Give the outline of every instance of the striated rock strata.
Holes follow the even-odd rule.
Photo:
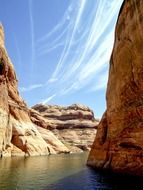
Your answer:
[[[66,107],[37,104],[33,108],[30,112],[31,116],[31,120],[37,125],[40,127],[51,130],[59,140],[69,148],[71,152],[80,152],[84,150],[89,150],[92,144],[95,137],[97,124],[99,123],[97,119],[94,118],[94,115],[92,111],[87,107],[82,105],[76,104]],[[38,128],[38,130],[43,130],[39,128]]]
[[[31,121],[30,112],[25,103],[19,95],[17,88],[17,80],[15,72],[12,64],[9,58],[4,45],[4,33],[3,28],[4,27],[0,26],[0,157],[7,156],[16,156],[20,155],[22,156],[47,155],[51,153],[69,152],[68,148],[65,147],[55,136],[52,132],[47,132],[48,137],[46,138],[46,142],[38,131],[35,125]]]
[[[98,128],[98,130],[96,138],[89,156],[87,164],[94,167],[99,168],[110,169],[118,172],[122,172],[137,175],[143,175],[143,0],[125,0],[121,8],[116,28],[115,42],[110,62],[110,68],[108,84],[107,91],[107,109],[103,116]]]

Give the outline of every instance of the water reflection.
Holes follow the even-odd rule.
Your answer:
[[[87,154],[78,154],[74,155],[58,155],[46,157],[21,158],[6,158],[0,160],[0,190],[94,190],[123,189],[143,189],[143,178],[139,178],[119,175],[107,172],[96,171],[90,168],[86,167],[85,162],[86,164]]]
[[[67,177],[61,180],[60,180],[55,184],[51,184],[44,189],[45,190],[115,190],[134,189],[138,190],[143,189],[143,178],[136,177],[124,175],[114,174],[115,173],[106,172],[96,171],[90,168],[85,168],[84,170],[73,175]]]
[[[44,157],[21,158],[5,158],[0,160],[0,190],[2,189],[6,190],[19,189],[42,189],[51,183],[55,183],[55,181],[59,180],[69,175],[71,175],[79,171],[84,167],[87,154],[82,154],[78,155],[60,155]]]

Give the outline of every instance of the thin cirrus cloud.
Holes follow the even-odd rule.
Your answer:
[[[33,11],[33,1],[31,0],[27,1],[29,2],[29,16],[30,20],[31,34],[31,51],[32,49],[31,56],[31,63],[33,64],[31,64],[33,68],[34,64],[35,56],[35,37],[34,26],[33,13],[32,15]]]
[[[57,94],[54,94],[49,97],[41,101],[42,104],[45,104],[51,101],[56,95]]]
[[[50,78],[43,84],[38,85],[33,88],[32,86],[28,88],[28,91],[38,88],[47,87],[48,89],[47,99],[43,100],[44,103],[48,102],[57,96],[61,96],[66,94],[75,92],[81,90],[89,91],[100,90],[105,87],[107,83],[108,69],[108,65],[113,45],[114,39],[114,31],[118,13],[123,0],[102,0],[96,1],[82,0],[78,1],[74,0],[75,1],[70,1],[70,4],[63,16],[62,20],[48,33],[35,41],[32,46],[35,50],[37,56],[42,56],[45,54],[50,54],[53,50],[56,51],[56,49],[60,47],[62,51],[57,62],[55,69]],[[31,27],[33,34],[33,18],[31,18]],[[51,40],[54,35],[53,42]],[[31,38],[34,40],[34,37]],[[51,42],[49,45],[50,40]]]
[[[43,87],[43,84],[36,84],[32,85],[26,88],[24,87],[20,87],[20,91],[23,92],[27,92],[33,90],[38,89]]]

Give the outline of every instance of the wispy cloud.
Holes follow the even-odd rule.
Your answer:
[[[26,87],[21,87],[18,89],[22,92],[26,92],[30,91],[41,88],[45,85],[43,84],[36,84]]]
[[[72,30],[71,28],[71,33],[66,44],[61,57],[60,58],[56,68],[54,72],[52,77],[55,77],[59,71],[62,67],[62,66],[66,60],[69,54],[72,44],[74,40],[75,34],[76,36],[77,29],[79,25],[81,17],[83,13],[84,8],[86,3],[86,0],[82,0],[81,2],[80,0],[79,8],[77,12],[77,14],[75,18],[75,21],[73,22],[74,24]]]
[[[52,83],[57,81],[59,79],[54,78],[50,78],[46,84]]]
[[[91,84],[91,88],[90,86],[88,91],[91,92],[93,92],[104,89],[106,88],[108,79],[108,72],[106,71],[104,72],[103,73],[98,75],[97,77],[97,81],[96,84],[97,82],[96,86],[92,85]]]
[[[108,71],[108,65],[113,45],[114,39],[114,31],[118,13],[123,0],[100,0],[95,2],[87,0],[80,0],[78,1],[70,1],[70,4],[62,18],[60,22],[49,32],[37,40],[35,45],[34,42],[34,34],[32,14],[31,14],[31,24],[33,44],[33,56],[34,54],[34,46],[36,49],[36,55],[42,56],[46,54],[50,53],[60,47],[61,51],[56,67],[50,78],[42,85],[40,87],[46,87],[49,89],[49,97],[42,102],[47,102],[56,97],[57,96],[64,95],[70,93],[72,93],[85,88],[91,90],[99,90],[105,87],[106,82],[107,84]],[[39,87],[34,87],[36,88],[28,87],[29,91],[35,89]],[[31,6],[32,0],[30,0],[30,14],[31,12]],[[106,68],[106,72],[102,72],[105,70]],[[54,94],[51,97],[50,94]]]
[[[54,94],[49,97],[41,101],[42,104],[45,104],[51,101],[56,95],[57,94]]]
[[[32,61],[31,65],[33,66],[34,65],[35,53],[35,38],[34,27],[33,12],[32,8],[33,2],[33,0],[29,0],[28,3],[29,1],[29,12],[30,20],[31,34],[31,47],[32,51],[31,56],[31,63]]]
[[[15,46],[16,47],[17,57],[18,61],[18,65],[21,66],[22,65],[21,54],[19,46],[15,33],[13,33]]]

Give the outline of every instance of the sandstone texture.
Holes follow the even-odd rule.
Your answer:
[[[17,84],[18,83],[14,69],[14,68],[9,58],[6,50],[4,44],[4,33],[3,28],[4,27],[0,26],[0,157],[7,156],[20,156],[18,155],[24,156],[47,155],[53,153],[69,152],[68,148],[57,139],[52,132],[46,133],[45,136],[48,135],[48,137],[43,138],[37,129],[35,124],[31,120],[30,116],[30,112],[26,104],[20,96],[18,91]]]
[[[110,62],[110,67],[108,84],[107,91],[107,109],[103,116],[101,121],[98,127],[97,135],[88,159],[87,164],[96,168],[100,168],[109,169],[114,171],[132,174],[137,175],[143,175],[143,0],[125,0],[120,10],[119,17],[117,22],[115,38],[115,42]]]
[[[94,118],[94,115],[92,110],[85,106],[77,104],[74,104],[70,106],[66,107],[50,105],[36,104],[30,111],[31,119],[35,124],[39,126],[37,130],[41,129],[39,127],[45,128],[47,130],[51,130],[55,135],[70,151],[71,152],[80,152],[85,151],[90,149],[96,134],[96,129],[99,122],[98,120]]]
[[[80,152],[84,150],[89,150],[94,139],[96,133],[96,129],[98,122],[94,117],[93,113],[88,107],[81,105],[73,105],[68,107],[52,106],[37,105],[32,108],[34,109],[29,109],[26,104],[20,96],[18,90],[18,83],[14,69],[14,68],[8,56],[4,43],[4,33],[2,25],[0,25],[0,157],[13,156],[33,156],[54,154],[61,153]]]

